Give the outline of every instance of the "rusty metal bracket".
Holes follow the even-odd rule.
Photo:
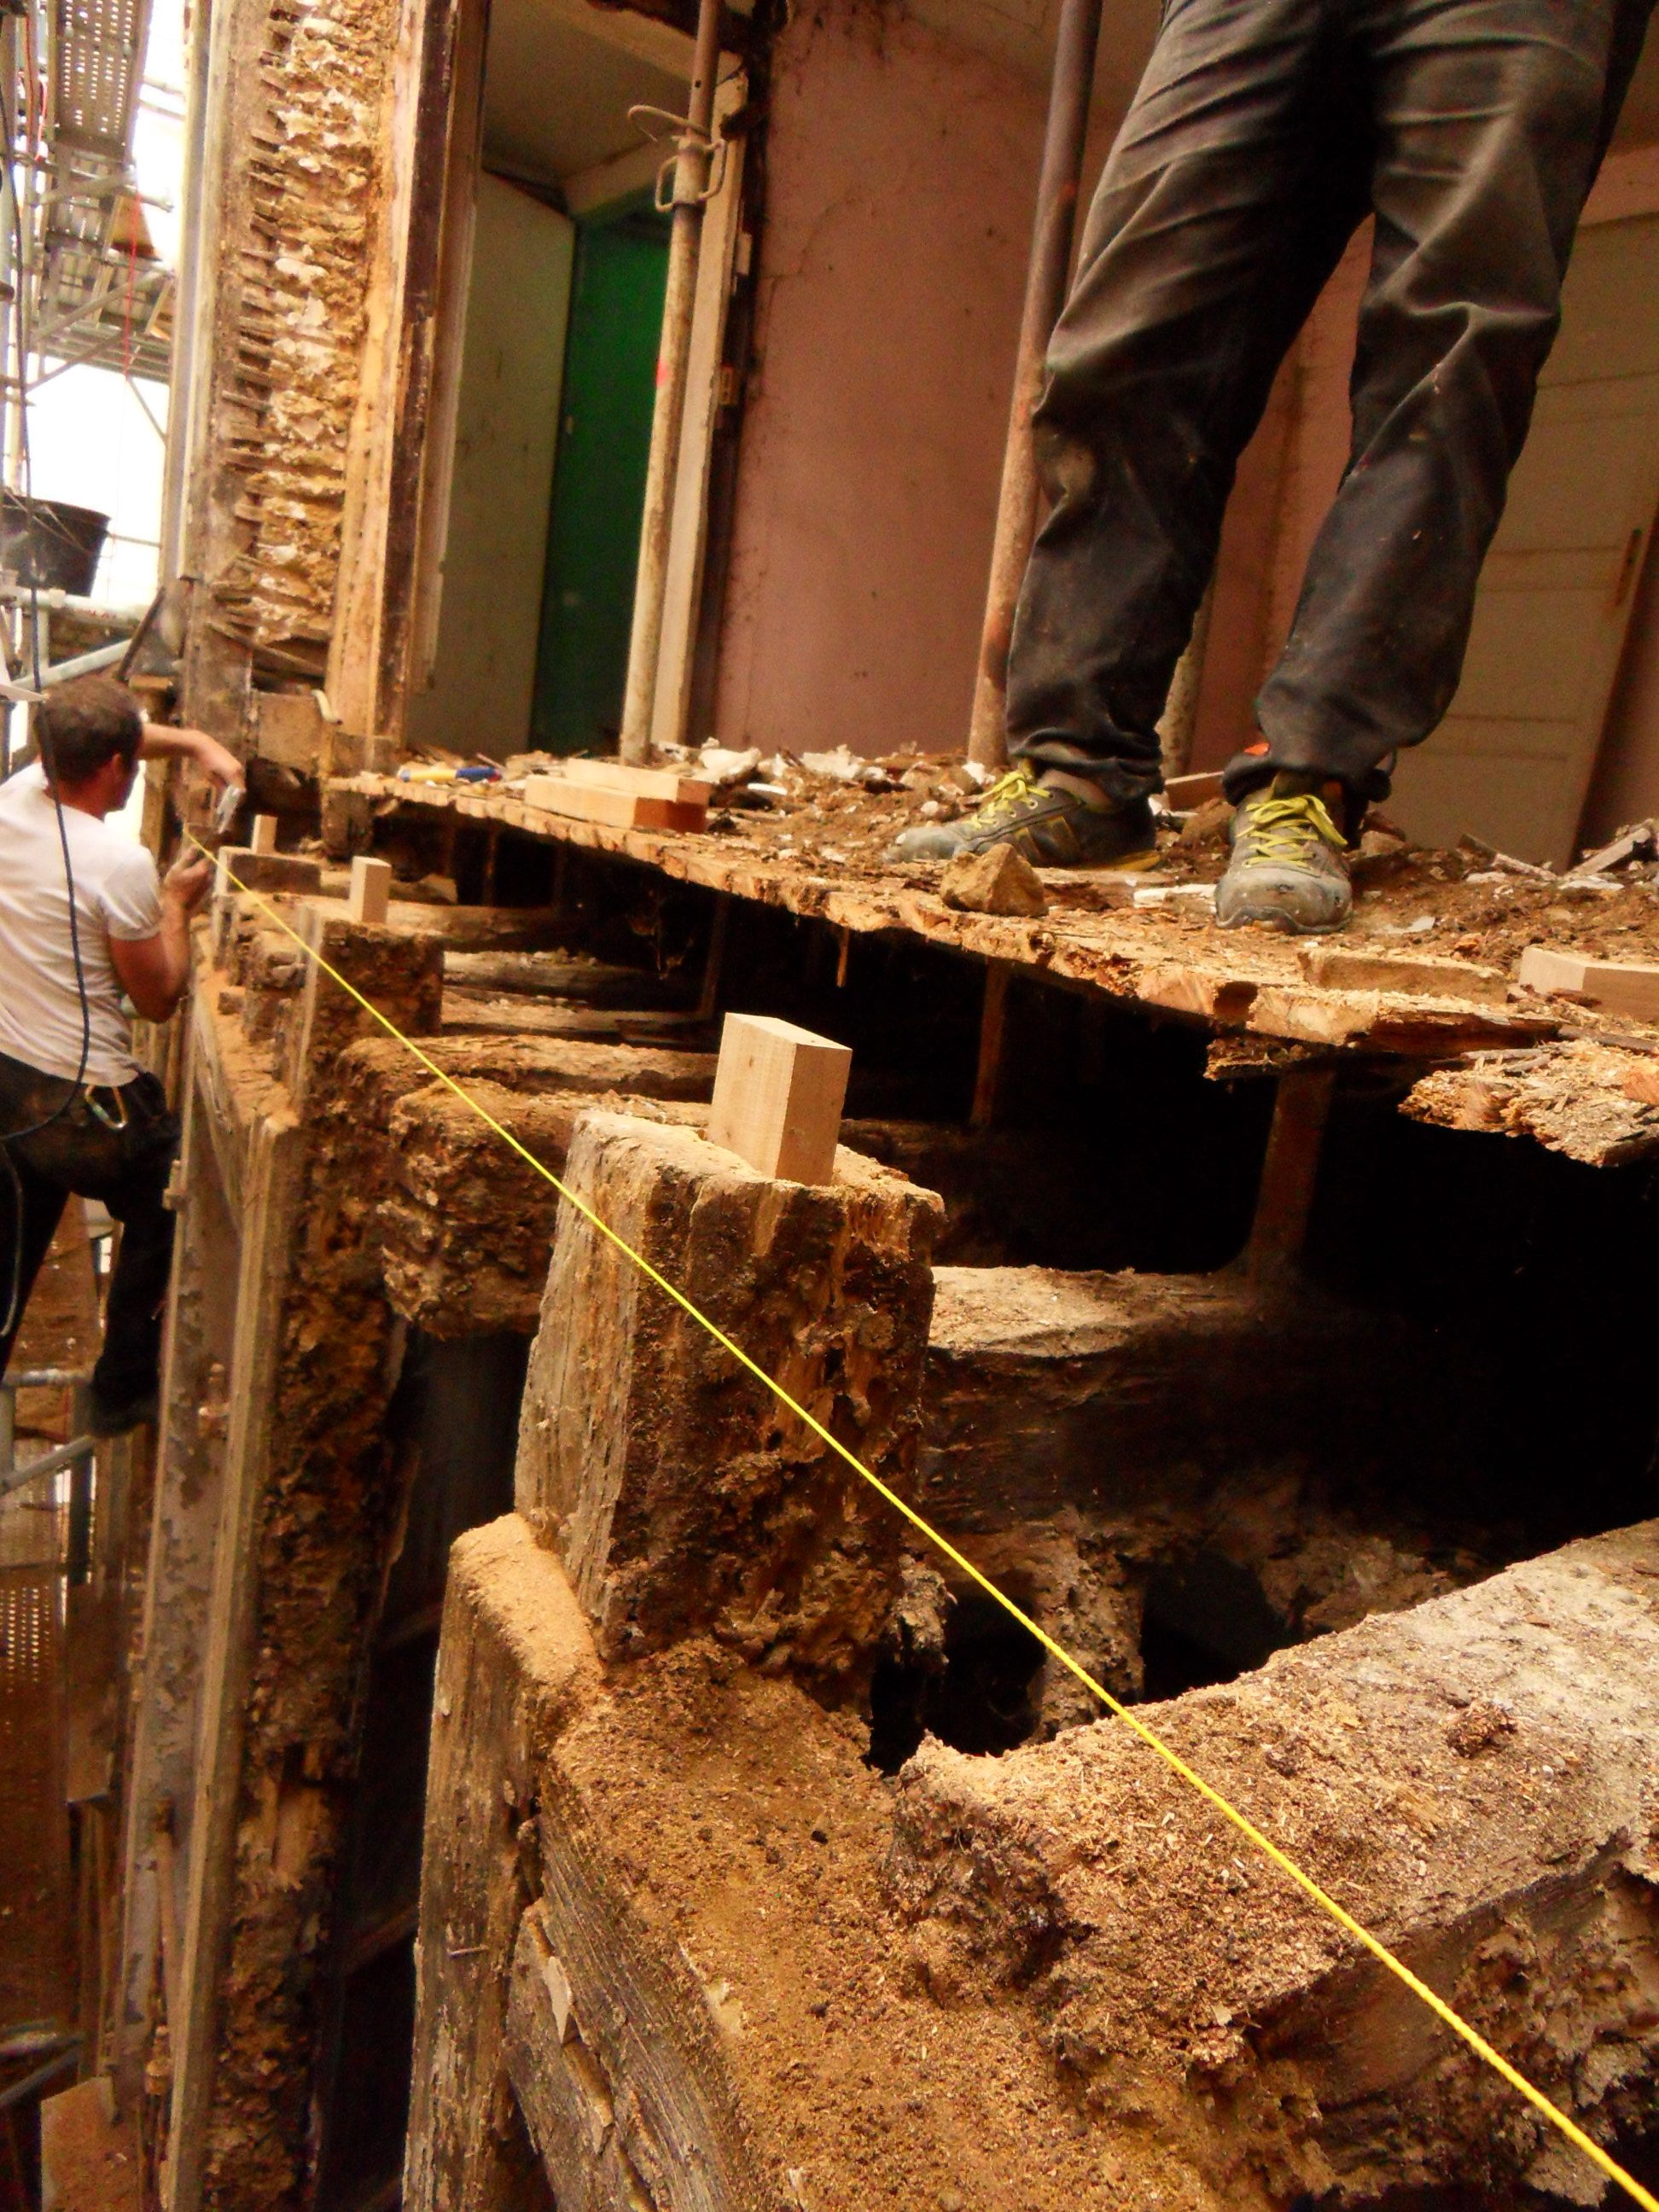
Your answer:
[[[653,204],[659,213],[670,214],[677,205],[706,205],[725,188],[729,148],[726,137],[701,129],[690,118],[643,102],[629,107],[629,116],[649,143],[660,143],[672,136],[676,149],[658,171],[653,191]],[[679,190],[678,173],[681,157],[689,151],[702,154],[709,163],[703,187],[692,193]],[[653,124],[665,125],[661,130],[650,127]]]

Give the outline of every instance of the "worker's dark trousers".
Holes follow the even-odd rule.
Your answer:
[[[1577,218],[1615,121],[1655,0],[1168,0],[1162,32],[1091,210],[1074,289],[1054,334],[1038,427],[1039,457],[1052,509],[1032,554],[1012,639],[1008,700],[1011,750],[1036,763],[1080,769],[1119,799],[1149,792],[1160,781],[1156,725],[1212,568],[1237,458],[1260,419],[1279,362],[1362,219],[1377,216],[1352,385],[1354,433],[1349,468],[1311,554],[1291,637],[1257,702],[1266,762],[1238,754],[1227,773],[1233,797],[1278,766],[1340,777],[1358,795],[1384,796],[1390,756],[1431,732],[1457,687],[1480,570],[1529,423],[1536,378],[1558,328],[1560,285]]]
[[[179,1132],[157,1079],[143,1073],[118,1090],[96,1089],[92,1097],[118,1128],[99,1118],[82,1095],[48,1127],[5,1146],[16,1180],[0,1165],[0,1327],[12,1307],[12,1272],[21,1260],[12,1328],[0,1336],[0,1373],[9,1357],[16,1325],[70,1194],[100,1200],[121,1227],[119,1248],[106,1298],[103,1347],[92,1379],[100,1406],[120,1408],[155,1389],[174,1220],[164,1202]],[[51,1115],[73,1086],[0,1054],[0,1133],[28,1127]]]

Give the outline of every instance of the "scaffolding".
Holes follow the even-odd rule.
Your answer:
[[[16,296],[9,354],[21,356],[25,389],[71,366],[96,364],[133,377],[167,380],[170,360],[173,277],[158,261],[147,230],[131,156],[149,16],[149,0],[25,0],[24,13],[7,19],[5,58],[9,100],[7,258]]]

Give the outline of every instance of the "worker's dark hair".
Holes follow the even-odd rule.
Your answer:
[[[94,673],[74,678],[47,692],[34,714],[34,732],[47,774],[62,783],[76,786],[98,772],[109,760],[118,757],[130,765],[137,757],[143,736],[144,719],[137,700],[126,686],[107,676]]]

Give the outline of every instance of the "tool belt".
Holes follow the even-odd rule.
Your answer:
[[[76,1083],[0,1054],[0,1139],[40,1172],[73,1186],[78,1179],[114,1173],[152,1145],[173,1143],[177,1131],[161,1084],[152,1075],[141,1072],[123,1085]]]

